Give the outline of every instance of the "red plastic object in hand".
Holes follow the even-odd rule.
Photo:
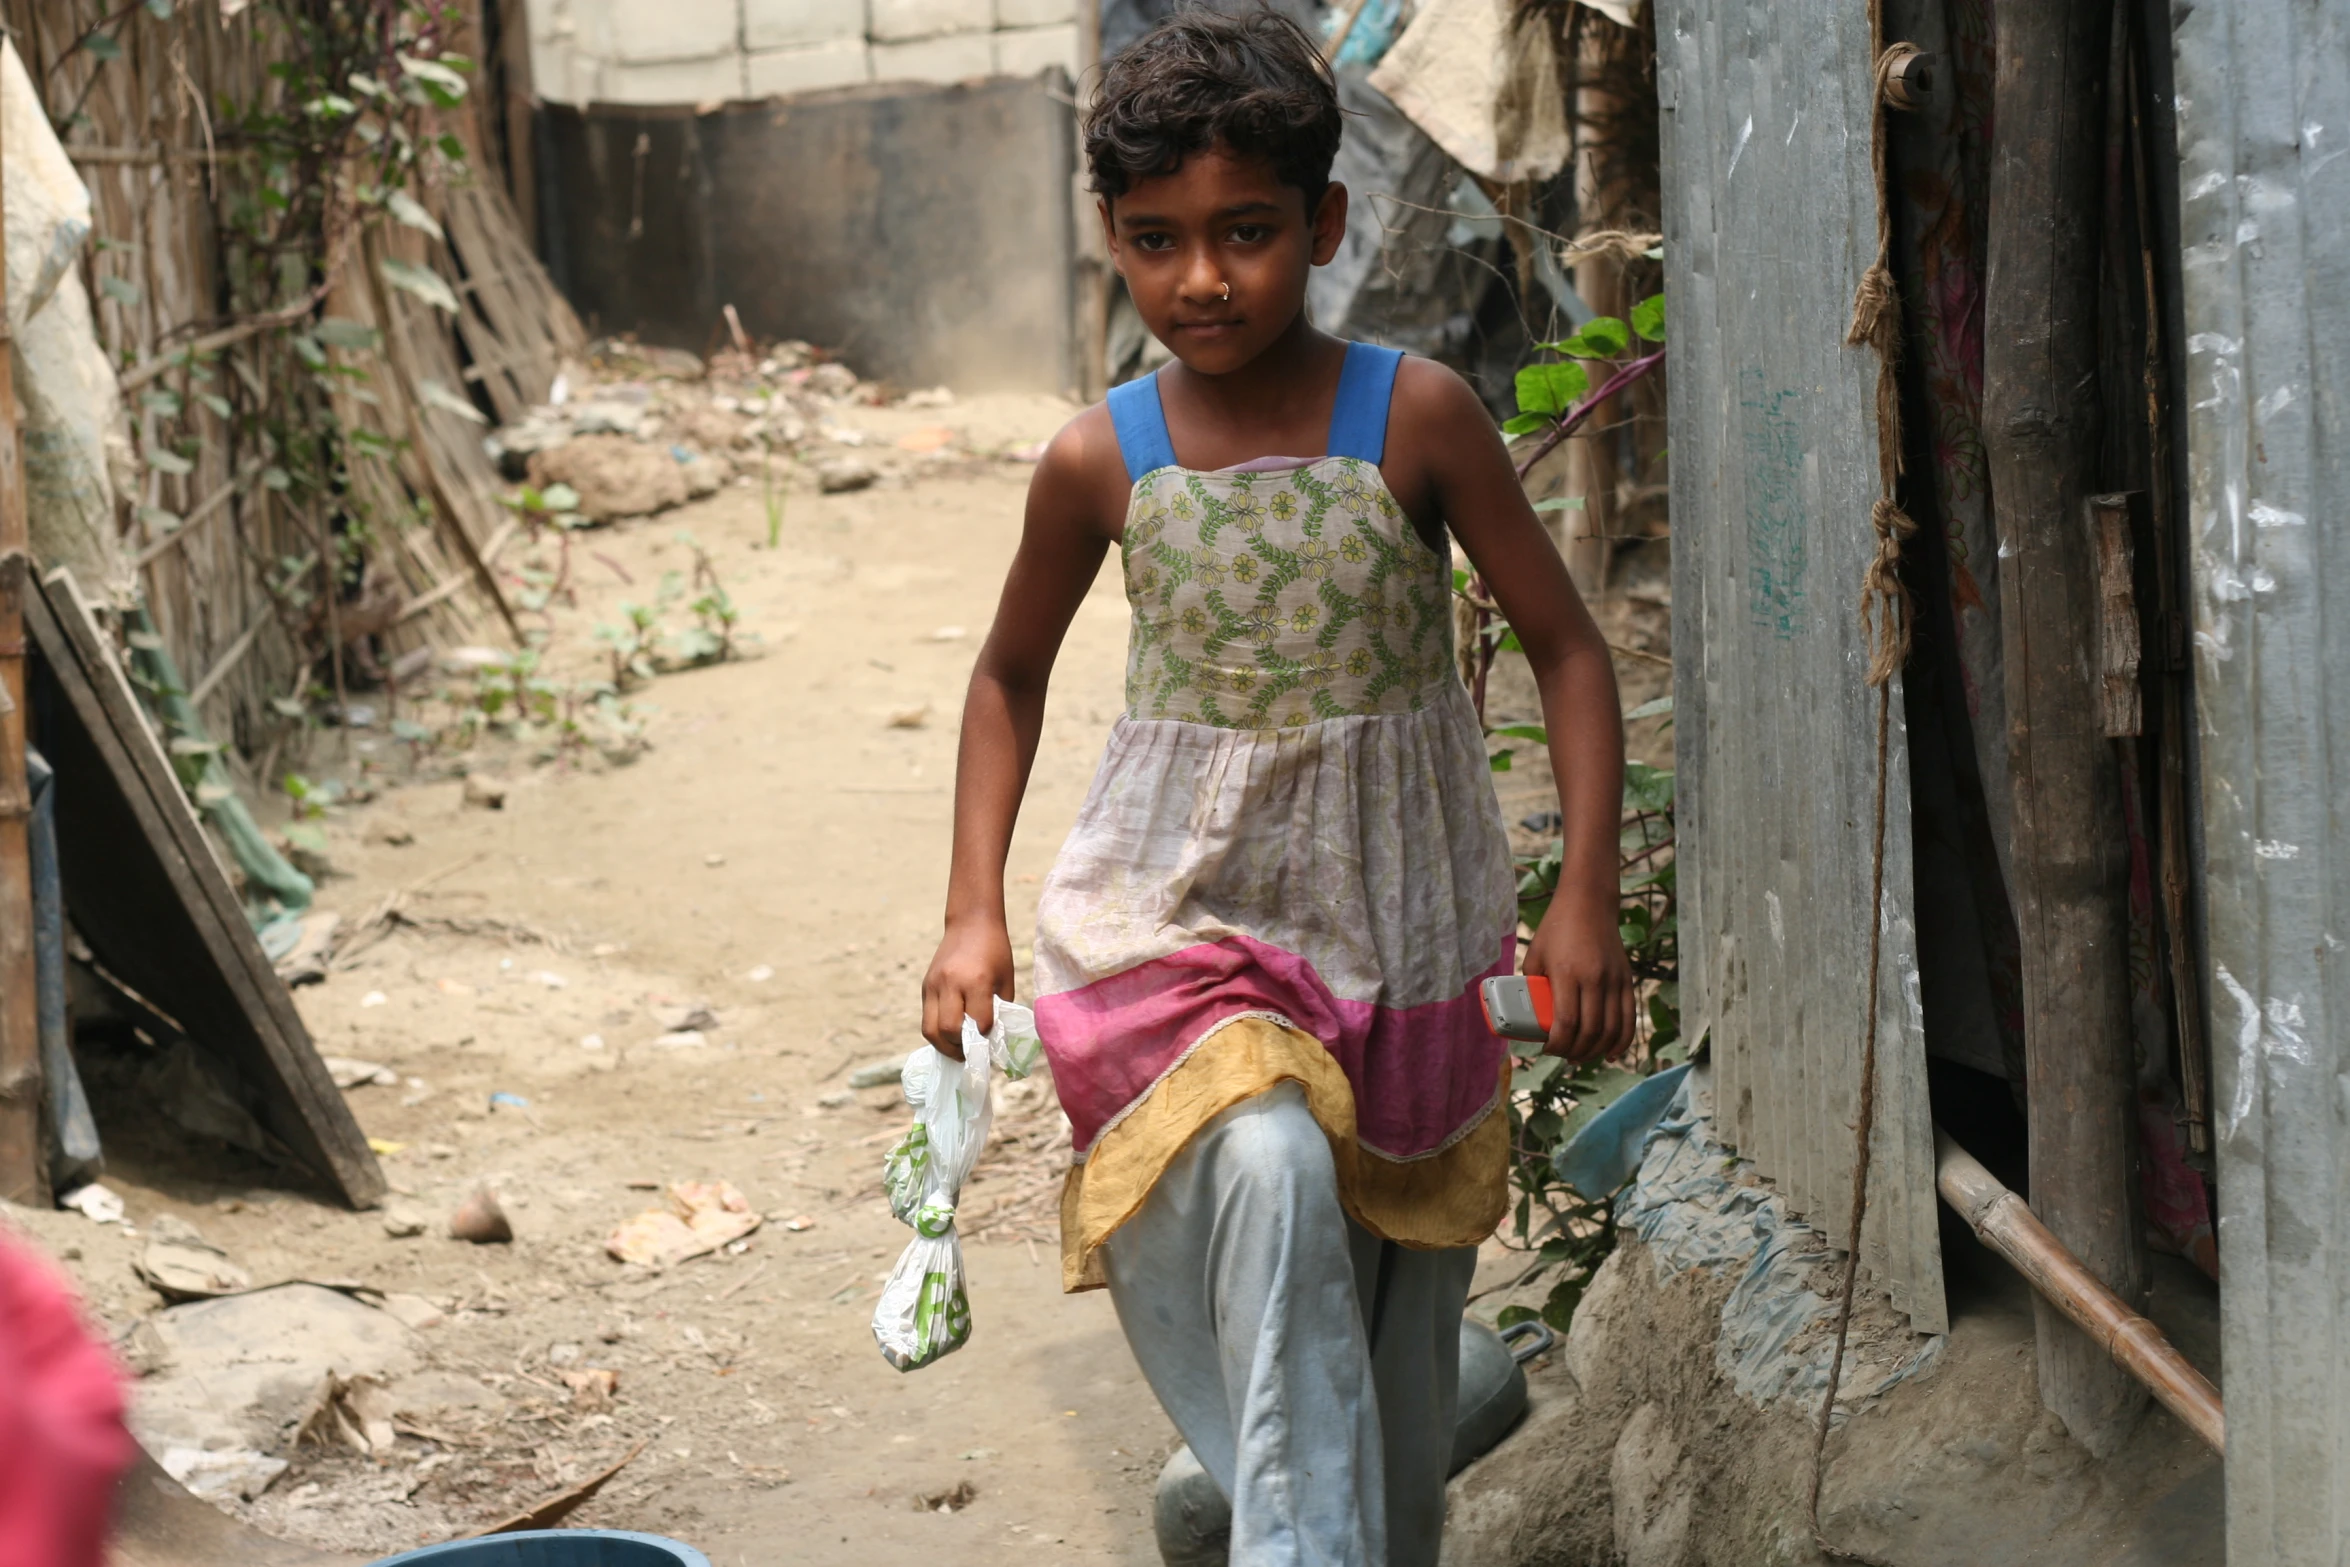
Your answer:
[[[69,1285],[46,1261],[0,1234],[0,1563],[66,1567],[102,1567],[114,1487],[135,1453],[125,1422],[124,1377],[113,1358],[82,1326]]]
[[[1480,994],[1485,1018],[1490,1030],[1500,1037],[1535,1042],[1548,1042],[1554,1018],[1551,984],[1546,977],[1536,975],[1489,978],[1481,983]]]

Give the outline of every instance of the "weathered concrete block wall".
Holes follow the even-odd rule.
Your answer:
[[[736,102],[718,108],[546,105],[541,116],[540,238],[551,273],[593,332],[635,332],[646,340],[705,352],[718,338],[724,305],[733,304],[755,336],[803,338],[842,353],[860,373],[907,386],[1061,391],[1072,384],[1074,123],[1064,80],[998,78],[955,85],[864,85],[795,98],[786,114],[764,103]]]
[[[552,103],[697,104],[793,94],[870,83],[947,83],[994,75],[1033,76],[1055,65],[1075,76],[1078,69],[1077,0],[533,0],[529,7],[534,83],[541,97]]]

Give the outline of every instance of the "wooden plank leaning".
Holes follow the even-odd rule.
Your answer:
[[[317,1053],[287,989],[264,952],[212,846],[68,573],[60,571],[35,584],[20,557],[0,565],[13,575],[34,652],[36,701],[43,715],[43,751],[59,774],[58,833],[68,909],[80,934],[110,971],[162,1008],[196,1041],[237,1070],[253,1095],[257,1118],[297,1163],[354,1208],[374,1206],[387,1188],[373,1152]]]

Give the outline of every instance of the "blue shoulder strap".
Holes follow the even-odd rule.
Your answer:
[[[1106,399],[1130,483],[1162,468],[1177,466],[1164,415],[1155,371],[1150,375],[1137,378],[1110,389]]]
[[[1357,458],[1376,466],[1383,460],[1391,395],[1402,351],[1351,341],[1344,360],[1325,455]]]

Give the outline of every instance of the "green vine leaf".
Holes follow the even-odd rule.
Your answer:
[[[448,283],[430,268],[394,257],[386,257],[379,264],[379,272],[385,281],[452,315],[459,314],[459,304]]]
[[[1660,293],[1638,302],[1631,314],[1631,327],[1641,338],[1650,342],[1663,343],[1666,338],[1666,311],[1665,296]]]
[[[418,384],[419,393],[426,404],[478,424],[487,424],[486,417],[467,398],[451,390],[435,379],[421,378]]]
[[[1537,514],[1583,510],[1587,501],[1582,496],[1546,498],[1533,504],[1533,509]]]
[[[1580,364],[1555,362],[1523,366],[1515,376],[1515,389],[1521,414],[1561,415],[1571,408],[1589,389],[1589,375]]]
[[[1592,319],[1560,347],[1561,352],[1580,359],[1608,359],[1623,353],[1630,344],[1631,331],[1622,320],[1609,316],[1599,316]]]
[[[400,222],[426,233],[436,240],[445,239],[443,228],[427,209],[406,191],[395,189],[386,193],[384,200],[385,208]]]

